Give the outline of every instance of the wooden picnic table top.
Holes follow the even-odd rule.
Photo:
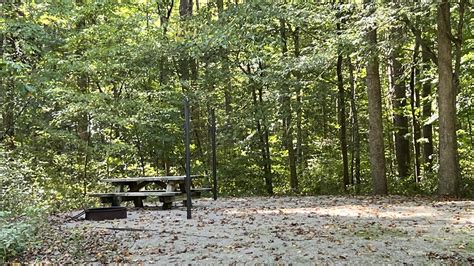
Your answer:
[[[124,197],[138,197],[157,196],[159,197],[176,196],[184,194],[180,192],[176,192],[156,191],[138,191],[136,192],[124,192],[104,193],[89,193],[88,195],[92,196],[105,197],[121,196]]]
[[[121,178],[114,178],[104,179],[100,180],[103,182],[114,183],[136,183],[145,182],[174,181],[184,181],[186,177],[187,176],[183,175],[181,176],[159,176],[141,177]],[[204,177],[203,175],[191,175],[191,178],[197,178]]]

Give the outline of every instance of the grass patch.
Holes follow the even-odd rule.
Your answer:
[[[401,237],[406,237],[409,233],[405,230],[396,228],[384,227],[383,227],[379,225],[374,225],[357,231],[353,234],[361,238],[368,240],[376,239],[385,236],[398,237],[403,238]]]

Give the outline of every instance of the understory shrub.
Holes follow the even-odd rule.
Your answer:
[[[36,237],[36,233],[40,225],[40,220],[36,213],[34,214],[30,213],[29,216],[13,217],[11,213],[0,211],[0,263],[4,263],[13,257],[17,256],[27,249],[28,246],[34,244]]]

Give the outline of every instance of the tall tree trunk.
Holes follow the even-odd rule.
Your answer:
[[[15,140],[14,142],[16,118],[15,109],[15,84],[13,76],[10,71],[10,76],[5,75],[5,79],[0,81],[1,82],[0,87],[3,99],[2,102],[2,129],[3,133],[0,137],[0,140],[5,141],[6,148],[11,149],[15,149]],[[2,58],[5,51],[10,51],[10,59],[15,62],[21,62],[21,53],[17,38],[12,34],[5,33],[0,36],[1,38],[1,51],[0,55]],[[14,16],[23,16],[23,13],[18,11],[20,3],[15,1],[11,6],[15,12],[7,15],[8,19],[15,19]]]
[[[91,138],[90,129],[90,116],[87,108],[86,108],[78,112],[76,119],[76,130],[79,137],[82,141],[78,149],[80,154],[84,156],[82,164],[83,168],[82,174],[83,192],[85,196],[87,192],[89,156],[90,136]],[[81,94],[89,94],[89,79],[86,73],[79,72],[77,74],[76,81],[78,92]],[[76,30],[80,32],[86,27],[86,18],[84,17],[76,23]],[[84,1],[82,0],[76,0],[76,6],[84,6]],[[83,49],[81,48],[76,51],[78,56],[83,56]],[[78,159],[78,164],[81,164],[79,157]]]
[[[355,180],[356,187],[356,191],[359,192],[361,179],[360,178],[360,132],[358,120],[358,112],[356,104],[356,93],[354,73],[354,67],[352,63],[349,54],[347,58],[349,69],[349,80],[351,92],[350,95],[351,110],[352,132],[352,154],[351,173],[353,173],[353,177]]]
[[[439,85],[438,93],[439,101],[439,148],[440,152],[439,163],[439,191],[440,195],[447,195],[454,196],[458,194],[459,188],[459,175],[457,147],[456,126],[456,92],[453,86],[452,49],[451,40],[450,5],[448,1],[444,0],[439,4],[438,9],[437,21],[438,27],[438,63]]]
[[[345,191],[350,184],[349,175],[347,145],[346,134],[347,136],[346,127],[346,119],[345,96],[343,76],[342,70],[343,64],[343,59],[342,50],[340,47],[338,50],[337,65],[336,69],[337,75],[338,99],[337,101],[338,109],[339,137],[340,148],[342,157],[343,167],[343,187]],[[341,24],[339,21],[336,25],[338,35],[342,34],[341,33]],[[340,16],[338,13],[338,20]]]
[[[466,6],[466,0],[460,0],[459,5],[459,19],[457,27],[456,37],[454,41],[455,47],[455,55],[454,76],[453,80],[454,84],[454,88],[456,93],[456,95],[460,93],[460,70],[461,64],[462,52],[461,48],[462,48],[463,37],[464,17]]]
[[[272,165],[270,149],[269,138],[269,129],[268,129],[266,116],[262,111],[262,119],[264,138],[264,147],[267,155],[267,159],[265,163],[266,168],[265,175],[266,186],[267,192],[269,195],[273,195],[273,182]],[[263,86],[259,86],[258,91],[259,104],[262,109],[264,105],[263,100]],[[259,63],[259,67],[262,71],[263,69],[263,65],[260,61]]]
[[[262,109],[263,107],[263,90],[261,86],[257,84],[253,81],[251,81],[252,93],[252,97],[254,108],[254,116],[256,124],[257,134],[258,134],[261,153],[262,159],[262,168],[264,172],[264,178],[266,190],[269,195],[273,195],[273,181],[271,160],[269,142],[269,133],[267,125],[266,127],[265,115]],[[250,77],[252,74],[250,65],[247,65],[247,73]]]
[[[192,16],[193,1],[191,0],[180,0],[179,13],[181,18],[183,19],[189,16]]]
[[[420,98],[419,96],[419,92],[416,87],[416,76],[418,76],[418,68],[417,70],[419,47],[419,42],[415,41],[414,53],[413,54],[412,64],[410,76],[410,99],[412,120],[413,134],[414,159],[415,165],[415,181],[417,184],[420,180],[421,171],[420,152],[420,145],[419,140],[421,137],[419,119],[416,114],[419,107]]]
[[[5,140],[9,149],[13,149],[15,146],[14,141],[15,129],[14,106],[15,97],[13,81],[9,78],[6,78],[4,94],[3,110],[2,114],[3,130],[3,134],[1,137],[2,140]]]
[[[390,76],[393,94],[392,103],[394,112],[393,119],[395,134],[395,158],[396,156],[398,174],[400,178],[405,178],[409,175],[410,153],[410,145],[408,137],[408,118],[405,114],[405,110],[407,106],[405,81],[403,77],[403,70],[399,58],[401,55],[401,49],[400,45],[397,45],[392,51],[390,55]],[[394,31],[394,35],[398,38],[404,34],[400,28]]]
[[[322,119],[322,123],[323,137],[324,141],[328,138],[327,121],[327,116],[326,118],[327,110],[327,106],[326,95],[323,91],[324,96],[323,94],[324,99],[322,102],[321,113]]]
[[[295,70],[294,74],[297,83],[296,88],[296,161],[298,165],[298,172],[301,173],[304,166],[303,151],[303,142],[302,121],[303,117],[302,110],[303,110],[302,105],[303,92],[301,83],[302,76],[300,70]],[[300,42],[299,31],[301,30],[297,26],[292,32],[292,36],[294,44],[294,57],[299,59],[300,55]]]
[[[196,82],[198,78],[199,74],[199,62],[196,60],[191,58],[187,55],[184,55],[184,59],[181,60],[180,64],[180,68],[182,87],[183,92],[186,93],[190,92],[196,86]],[[195,140],[199,157],[203,159],[206,158],[202,147],[201,134],[200,134],[202,130],[200,120],[200,106],[196,104],[191,106],[191,117],[193,117],[192,124],[192,130]],[[192,16],[193,12],[193,0],[180,0],[179,12],[181,20],[184,20]],[[183,34],[185,35],[188,33],[184,32]]]
[[[392,125],[388,125],[389,130],[388,131],[388,138],[387,136],[388,144],[388,161],[385,163],[388,163],[388,173],[393,176],[399,175],[394,171],[394,167],[397,164],[393,162],[396,161],[396,149],[395,142],[396,142],[395,138],[397,131],[394,125],[395,123],[394,118],[395,110],[393,106],[394,92],[393,88],[394,86],[393,73],[392,75],[393,66],[392,62],[389,57],[387,64],[387,71],[388,81],[389,95],[388,99],[386,103],[387,109],[392,111],[391,115],[392,117]]]
[[[142,176],[145,176],[145,159],[144,154],[142,148],[142,142],[138,133],[139,132],[135,132],[136,135],[135,136],[136,138],[135,145],[137,149],[137,153],[140,161],[141,173]]]
[[[422,46],[423,78],[424,79],[422,87],[422,100],[423,104],[422,111],[422,116],[424,123],[422,133],[423,131],[423,138],[427,140],[423,144],[423,155],[425,167],[423,172],[427,173],[432,172],[433,152],[434,154],[433,143],[433,134],[432,123],[425,122],[431,117],[432,113],[431,87],[431,83],[428,79],[429,72],[430,68],[430,58],[425,46]]]
[[[295,151],[293,145],[293,130],[292,119],[291,96],[291,90],[289,84],[283,82],[282,99],[282,112],[281,110],[283,125],[283,142],[285,147],[288,152],[288,159],[290,175],[290,187],[293,192],[296,192],[298,189],[298,181],[297,177],[296,164]],[[282,41],[282,56],[284,60],[287,56],[288,49],[287,46],[287,33],[286,24],[284,19],[280,19],[280,37]],[[285,78],[286,82],[290,78],[288,74]]]
[[[343,59],[342,54],[339,54],[337,60],[337,72],[338,102],[337,100],[338,106],[338,111],[339,133],[339,141],[341,154],[343,165],[343,187],[345,191],[349,185],[349,181],[348,158],[347,152],[346,129],[346,125],[345,118],[346,120],[345,103],[345,96],[343,82],[342,67]]]
[[[230,125],[230,119],[232,111],[232,105],[231,107],[232,99],[232,93],[231,95],[232,87],[231,71],[230,66],[231,62],[229,62],[228,54],[228,50],[222,50],[223,68],[224,72],[226,76],[226,82],[224,86],[224,103],[227,120],[228,125]],[[217,0],[216,2],[218,11],[218,15],[219,19],[222,19],[222,15],[224,11],[224,4],[223,0]]]
[[[190,71],[191,71],[189,66],[191,63],[191,59],[189,58],[185,55],[184,58],[181,59],[179,63],[179,71],[182,88],[183,93],[186,93],[189,89]],[[192,0],[180,0],[179,10],[180,18],[183,20],[192,15]],[[181,34],[185,34],[187,33],[183,33]]]
[[[377,35],[376,28],[372,26],[367,33],[367,40],[372,50],[368,60],[366,69],[367,75],[368,104],[369,120],[369,151],[371,175],[372,177],[373,193],[377,195],[383,195],[388,193],[385,166],[384,143],[383,136],[382,109],[382,102],[379,69],[378,53],[375,50],[377,43]]]
[[[260,98],[261,90],[254,88],[252,90],[252,95],[255,111],[254,117],[255,115],[257,133],[259,137],[261,151],[262,161],[262,168],[264,172],[264,179],[267,193],[270,195],[273,195],[273,189],[271,168],[270,157],[268,142],[268,132],[265,126],[262,126],[261,119],[258,117],[262,114],[258,111],[261,107],[260,102],[257,98],[261,99]],[[258,96],[256,95],[258,91]]]
[[[163,32],[163,36],[166,38],[167,33],[168,29],[168,25],[174,5],[174,0],[171,0],[171,2],[167,4],[161,3],[161,1],[157,1],[157,5],[160,18],[160,25],[162,28]],[[159,63],[159,79],[160,85],[163,85],[168,83],[169,77],[169,72],[166,66],[168,63],[168,58],[165,56],[160,56]]]

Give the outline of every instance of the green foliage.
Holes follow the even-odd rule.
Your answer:
[[[12,215],[12,213],[0,211],[0,263],[6,263],[9,259],[19,255],[30,246],[35,244],[36,238],[36,233],[41,225],[41,217],[42,213],[36,209],[31,209],[29,210],[25,210],[24,214],[20,216],[16,215]]]
[[[19,214],[28,206],[45,206],[50,212],[95,204],[85,196],[87,192],[108,189],[98,181],[103,178],[145,175],[182,174],[184,170],[182,97],[186,94],[192,101],[192,168],[194,173],[210,173],[209,111],[216,108],[220,192],[224,195],[261,195],[267,193],[264,179],[267,165],[271,166],[271,175],[275,194],[308,194],[371,193],[371,185],[367,145],[368,119],[364,61],[373,48],[380,53],[387,165],[391,194],[434,194],[437,188],[436,170],[438,163],[435,154],[433,168],[422,172],[421,183],[415,184],[412,177],[402,180],[397,177],[393,148],[393,109],[390,102],[389,81],[385,72],[389,63],[387,56],[396,44],[404,50],[399,59],[405,71],[402,78],[409,79],[415,37],[411,27],[420,30],[424,39],[432,41],[436,35],[434,19],[435,3],[421,3],[400,7],[387,3],[377,3],[377,12],[370,15],[362,5],[321,3],[276,3],[257,1],[235,4],[229,2],[219,14],[213,1],[203,5],[188,19],[179,19],[177,0],[167,19],[168,1],[148,2],[65,2],[24,2],[18,5],[1,5],[0,32],[1,45],[0,68],[1,140],[8,154],[1,163],[2,208]],[[474,167],[472,120],[473,115],[472,32],[465,30],[460,78],[461,88],[458,99],[460,165],[463,173],[462,195],[472,196]],[[339,52],[343,54],[343,76],[345,93],[347,134],[350,162],[354,148],[352,112],[349,107],[350,100],[348,56],[354,68],[355,102],[359,121],[361,164],[361,184],[344,189],[342,185],[342,170],[337,113],[336,60]],[[297,172],[300,190],[294,192],[290,187],[289,155],[284,135],[290,130],[293,147],[297,156]],[[415,86],[428,79],[433,86],[429,99],[435,100],[436,66],[431,62],[426,68],[419,60],[416,65],[422,71]],[[370,25],[378,25],[379,47],[368,47],[365,42],[365,32]],[[406,37],[399,39],[390,38],[390,33],[398,27],[406,31]],[[472,11],[466,12],[466,29],[472,25]],[[415,107],[414,114],[423,123],[421,107]],[[436,128],[436,113],[434,104],[430,121]],[[410,105],[400,112],[412,114]],[[341,23],[341,32],[336,31],[336,23]],[[291,117],[290,125],[285,124],[285,117]],[[268,147],[269,157],[261,150]],[[412,144],[412,131],[407,136]],[[434,127],[435,145],[438,136]]]

